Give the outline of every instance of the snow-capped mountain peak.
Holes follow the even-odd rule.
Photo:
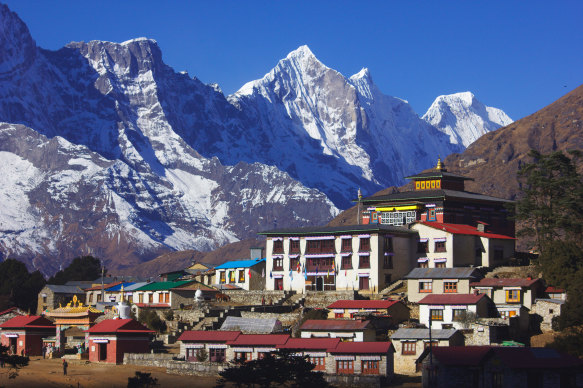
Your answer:
[[[495,130],[502,126],[506,126],[514,121],[501,110],[496,108],[486,106],[477,99],[474,94],[468,91],[447,95],[438,96],[422,118],[430,124],[449,136],[452,143],[461,145],[465,148],[487,132]]]

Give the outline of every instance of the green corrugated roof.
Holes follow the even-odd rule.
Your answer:
[[[192,280],[188,280],[184,281],[174,281],[158,282],[150,283],[133,291],[154,291],[169,290],[173,288],[180,287],[190,283],[195,282]]]

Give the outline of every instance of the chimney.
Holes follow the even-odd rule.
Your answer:
[[[486,232],[486,223],[481,221],[478,221],[477,224],[477,229],[478,231],[483,233]]]

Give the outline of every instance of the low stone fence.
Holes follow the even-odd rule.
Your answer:
[[[125,353],[123,363],[125,366],[127,364],[140,366],[159,367],[166,368],[167,373],[182,375],[209,376],[218,376],[218,373],[231,366],[228,364],[209,362],[191,362],[174,360],[173,358],[177,357],[177,354],[143,354]]]
[[[168,367],[168,363],[173,361],[173,357],[179,356],[175,354],[157,353],[152,354],[150,353],[124,353],[123,365],[127,364],[141,366]]]
[[[356,291],[307,291],[305,298],[305,307],[318,308],[325,308],[338,300],[353,300],[359,298]]]
[[[171,361],[167,368],[167,373],[172,374],[183,375],[206,376],[219,376],[218,373],[231,366],[229,364],[208,362],[197,362],[175,361]]]
[[[383,382],[383,378],[381,376],[365,375],[324,375],[327,382],[334,386],[347,387],[378,387],[385,386],[385,382]]]

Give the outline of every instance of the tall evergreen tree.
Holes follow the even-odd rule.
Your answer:
[[[74,260],[64,269],[58,272],[52,277],[49,280],[49,284],[57,284],[61,285],[66,283],[68,281],[91,281],[101,277],[101,263],[99,259],[91,256],[83,256],[72,259]]]
[[[523,221],[524,225],[518,235],[533,236],[539,255],[538,263],[546,280],[551,284],[566,288],[569,296],[565,308],[565,313],[561,320],[561,327],[583,324],[583,313],[579,301],[583,300],[583,287],[580,283],[583,278],[583,239],[581,238],[583,230],[583,177],[578,173],[576,161],[582,154],[576,150],[567,153],[555,152],[545,155],[533,150],[529,155],[534,159],[533,163],[524,164],[518,174],[522,190],[522,198],[517,202],[516,219]]]

